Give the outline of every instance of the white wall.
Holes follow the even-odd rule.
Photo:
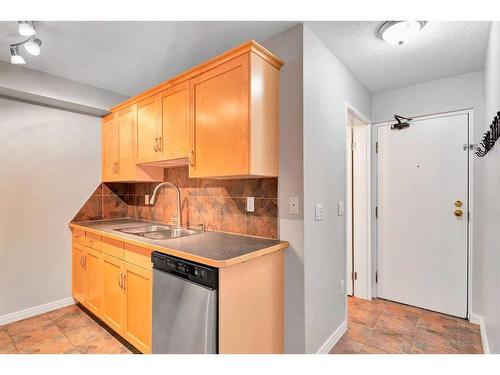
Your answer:
[[[498,144],[483,158],[476,158],[475,163],[476,178],[475,191],[475,224],[474,235],[475,247],[478,251],[480,272],[479,277],[479,285],[481,292],[481,313],[484,318],[490,352],[500,354],[500,218],[499,214],[500,210],[499,196],[500,188],[500,145]],[[486,59],[484,75],[484,123],[477,127],[479,133],[486,131],[493,118],[500,109],[500,22],[493,22],[490,32],[489,44]],[[475,140],[480,141],[480,135]]]
[[[482,97],[482,72],[475,72],[427,82],[398,89],[374,94],[372,98],[372,120],[374,123],[387,121],[392,121],[394,114],[398,114],[408,117],[447,112],[456,110],[474,108],[476,113],[481,111]]]
[[[346,319],[345,295],[340,295],[338,289],[339,282],[346,279],[345,235],[346,231],[345,216],[337,216],[337,201],[345,201],[346,191],[346,103],[351,104],[368,117],[371,109],[371,95],[305,24],[304,29],[304,194],[305,301],[305,348],[307,353],[317,352],[329,338]],[[323,221],[315,221],[314,209],[316,203],[324,203],[325,217]]]
[[[474,109],[473,122],[475,143],[482,135],[483,101],[483,72],[474,72],[423,83],[385,92],[375,94],[372,98],[372,122],[377,123],[393,120],[393,115],[397,114],[409,117],[426,115],[468,109]],[[481,296],[478,279],[480,274],[478,252],[473,250],[472,301],[472,313],[479,313]],[[375,220],[372,224],[372,256],[373,264],[376,268],[376,224]],[[481,179],[477,174],[476,166],[479,160],[474,159],[474,178],[475,182],[473,202],[475,210],[476,200],[480,198],[477,193],[475,186],[481,183]],[[376,141],[376,126],[372,126],[372,150]],[[372,191],[372,202],[376,203],[377,192],[375,186]],[[372,161],[373,178],[376,178],[376,159]],[[477,226],[473,211],[472,216],[474,231]],[[372,287],[375,289],[375,282]]]
[[[280,34],[264,42],[263,45],[285,62],[280,73],[280,165],[278,190],[279,204],[279,224],[280,238],[290,242],[290,246],[285,252],[285,353],[305,353],[304,299],[304,226],[302,204],[300,204],[300,215],[289,214],[288,207],[288,201],[290,197],[298,197],[300,202],[303,203],[303,128],[302,124],[303,112],[303,49],[302,24],[290,30]]]
[[[100,154],[100,120],[92,117],[0,98],[0,303],[0,316],[70,297],[71,293],[71,237],[68,224],[78,210],[99,184],[101,165]]]

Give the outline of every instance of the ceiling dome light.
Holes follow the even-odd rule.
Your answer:
[[[32,36],[36,34],[36,33],[33,22],[31,21],[18,21],[18,26],[19,34],[23,36]]]
[[[11,63],[14,64],[25,64],[26,62],[22,56],[18,54],[18,52],[17,47],[12,47],[10,48],[11,56]]]
[[[25,43],[24,46],[27,51],[28,52],[32,55],[37,56],[40,54],[40,48],[42,43],[40,39],[34,38],[33,39]]]
[[[377,32],[378,37],[386,41],[387,43],[395,45],[401,45],[403,44],[413,37],[422,29],[426,22],[424,21],[387,21],[381,25]]]

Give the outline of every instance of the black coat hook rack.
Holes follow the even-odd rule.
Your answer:
[[[484,157],[492,148],[500,135],[500,127],[499,123],[500,117],[500,110],[493,120],[488,131],[484,135],[482,140],[480,144],[476,146],[476,150],[475,154],[479,157]]]

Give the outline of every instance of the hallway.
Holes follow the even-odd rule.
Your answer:
[[[400,353],[423,354],[483,354],[479,326],[462,319],[402,304],[380,299],[369,301],[353,297],[348,297],[348,331],[336,345],[330,354],[395,354]]]

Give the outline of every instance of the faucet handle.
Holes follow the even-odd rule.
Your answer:
[[[203,232],[205,232],[206,228],[205,229],[205,224],[203,223],[199,224],[198,225],[199,230],[201,230]]]

